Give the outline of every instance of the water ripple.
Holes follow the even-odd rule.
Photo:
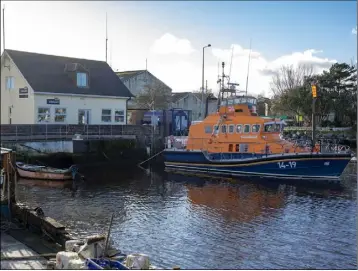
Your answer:
[[[30,186],[23,182],[18,185],[18,199],[33,206],[41,206],[47,215],[58,220],[79,235],[88,235],[106,231],[112,213],[116,214],[113,225],[112,234],[116,246],[126,253],[134,253],[139,252],[148,254],[156,266],[166,268],[178,265],[183,269],[357,269],[356,227],[356,182],[350,181],[341,190],[293,186],[284,184],[257,184],[240,180],[235,183],[228,183],[217,179],[211,180],[161,173],[154,173],[150,176],[139,173],[127,173],[119,172],[115,169],[96,169],[85,172],[89,180],[74,194],[68,190],[59,188]]]

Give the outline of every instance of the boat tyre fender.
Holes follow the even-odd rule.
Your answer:
[[[38,216],[44,216],[44,213],[41,207],[36,207],[34,210]]]

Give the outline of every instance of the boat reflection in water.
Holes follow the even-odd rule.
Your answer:
[[[72,187],[72,180],[59,181],[49,180],[41,180],[31,179],[19,178],[17,183],[18,185],[35,186],[40,187],[55,188],[59,188],[64,189],[66,188],[71,189]]]
[[[278,189],[260,189],[256,185],[235,180],[235,184],[228,183],[229,178],[224,179],[227,182],[222,182],[222,177],[219,182],[212,178],[210,181],[206,182],[204,178],[208,178],[211,176],[188,176],[172,173],[168,173],[168,179],[175,181],[184,182],[187,189],[187,195],[189,200],[193,207],[203,207],[213,213],[213,211],[221,216],[226,220],[233,221],[248,222],[262,215],[268,214],[283,207],[285,200],[285,193],[279,186]]]

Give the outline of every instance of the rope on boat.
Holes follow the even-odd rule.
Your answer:
[[[163,152],[164,152],[164,148],[163,150],[157,153],[146,160],[141,162],[141,163],[138,164],[138,166],[142,168],[142,167],[140,166],[146,162],[150,161],[151,160]]]
[[[22,144],[20,144],[20,146],[25,147],[29,149],[31,149],[39,153],[43,153],[43,154],[47,152],[44,152],[35,148]]]
[[[107,155],[103,152],[102,153],[107,160],[110,161],[110,160]]]
[[[105,256],[108,250],[109,240],[112,226],[114,217],[114,213],[112,213],[110,222],[106,238],[106,241],[104,250],[104,254]]]

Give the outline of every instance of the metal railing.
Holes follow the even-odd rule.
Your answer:
[[[66,139],[71,139],[76,135],[80,135],[82,139],[103,138],[111,138],[129,136],[153,136],[153,131],[151,126],[131,125],[72,125],[50,124],[41,124],[27,125],[23,125],[1,125],[0,128],[1,141],[3,142],[7,141],[11,142],[15,141],[34,140],[52,140],[57,139],[61,140]],[[155,131],[156,136],[160,131]]]
[[[186,145],[174,142],[170,143],[171,147],[178,149],[194,149],[195,146],[202,146],[198,149],[205,151],[209,149],[213,150],[217,153],[225,153],[225,155],[231,153],[235,154],[240,153],[250,154],[279,155],[287,154],[287,149],[293,149],[293,153],[305,152],[306,153],[317,153],[317,150],[314,151],[312,147],[312,140],[293,140],[287,139],[283,140],[271,141],[266,142],[266,144],[262,142],[240,142],[218,141],[224,146],[218,146],[214,144],[218,142],[214,140],[210,143],[211,138],[191,138],[190,141],[192,143]],[[316,142],[315,146],[318,146],[318,153],[351,153],[350,147],[348,146],[328,141],[321,140]],[[271,144],[276,144],[281,146],[280,151],[277,152],[278,148],[272,149],[267,153],[266,146],[271,146]],[[236,145],[238,144],[247,145],[247,151],[236,151]],[[232,144],[232,148],[233,148],[231,152],[228,151],[228,144]],[[165,144],[166,148],[168,148],[168,144],[167,140],[171,137],[167,137]],[[250,145],[250,151],[248,150]]]
[[[323,131],[321,132],[328,131],[349,131],[353,128],[351,127],[316,127],[316,131]],[[284,131],[311,131],[312,129],[312,127],[310,126],[306,127],[296,126],[286,126],[284,129]]]

